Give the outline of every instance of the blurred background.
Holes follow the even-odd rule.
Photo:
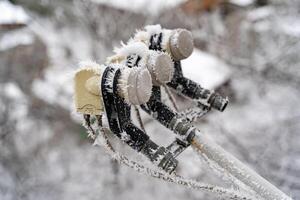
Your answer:
[[[155,0],[111,0],[1,0],[0,5],[0,200],[25,200],[82,199],[86,200],[107,199],[159,199],[218,199],[213,195],[188,189],[138,174],[130,169],[119,165],[109,157],[101,147],[93,146],[88,140],[80,119],[73,111],[72,88],[72,75],[81,60],[93,60],[103,64],[107,56],[111,56],[113,48],[120,45],[120,41],[126,42],[136,30],[150,24],[160,24],[165,28],[185,28],[190,30],[194,36],[195,50],[191,57],[183,61],[184,74],[204,86],[229,96],[230,104],[223,113],[214,111],[195,123],[199,129],[210,134],[216,142],[293,198],[300,199],[300,73],[300,0],[167,0],[163,1]],[[189,149],[181,155],[179,173],[200,181],[226,186],[231,185],[219,176]],[[158,143],[163,144],[168,131],[148,117],[143,114],[146,129]]]

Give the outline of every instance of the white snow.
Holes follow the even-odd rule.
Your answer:
[[[24,94],[21,90],[15,83],[9,82],[5,84],[4,83],[3,91],[6,96],[13,99],[20,99],[25,98]]]
[[[262,8],[258,8],[249,12],[247,16],[247,19],[253,22],[254,21],[256,21],[264,19],[270,16],[274,13],[274,9],[271,7],[260,7]]]
[[[94,68],[99,66],[92,61],[86,62],[91,59],[90,53],[89,38],[85,36],[85,33],[77,28],[71,30],[64,28],[58,32],[52,24],[44,20],[40,23],[33,22],[30,27],[46,44],[48,48],[48,54],[52,64],[47,68],[43,79],[37,79],[33,82],[32,89],[35,95],[43,99],[51,104],[57,104],[69,110],[73,110],[72,95],[73,97],[73,81],[74,73],[84,65]],[[66,61],[66,47],[72,49],[72,55],[77,58],[73,60],[74,65]],[[81,63],[79,61],[87,61]],[[71,116],[75,118],[75,115]]]
[[[70,103],[70,99],[72,99],[73,91],[73,82],[72,84],[73,72],[68,68],[64,69],[64,70],[59,67],[51,67],[46,71],[44,79],[37,79],[33,82],[32,89],[35,95],[46,101],[51,104],[56,104],[56,103],[66,108],[71,110],[72,108]]]
[[[161,32],[162,32],[162,28],[160,24],[156,24],[158,25],[149,25],[145,26],[145,30],[151,35],[157,34]]]
[[[266,7],[257,8],[257,9],[251,11],[247,13],[247,18],[251,23],[255,23],[254,26],[256,30],[256,31],[261,32],[271,30],[278,31],[283,33],[286,35],[288,35],[296,37],[300,37],[300,23],[297,17],[298,16],[289,17],[291,16],[281,16],[277,17],[275,21],[270,21],[269,19],[277,15],[275,12],[274,8],[270,6],[270,7],[266,6]]]
[[[15,103],[14,106],[14,107],[9,108],[10,115],[12,119],[21,119],[25,117],[27,115],[28,111],[27,102],[27,98],[26,96],[21,90],[16,83],[12,82],[8,82],[4,84],[0,84],[0,93],[9,99],[11,103]],[[5,103],[0,100],[0,104]]]
[[[100,65],[97,62],[89,60],[85,60],[87,61],[80,61],[79,64],[78,70],[75,71],[77,72],[81,71],[80,70],[88,68],[89,69],[95,72],[100,73],[99,70],[103,67],[105,67]]]
[[[19,45],[29,45],[33,43],[34,41],[34,37],[32,34],[25,32],[16,31],[14,32],[7,33],[2,37],[0,37],[0,51],[1,51],[13,48]]]
[[[241,6],[248,6],[254,3],[254,0],[230,0],[231,3]]]
[[[157,0],[152,0],[151,3],[147,0],[90,0],[94,2],[107,5],[120,9],[128,10],[133,12],[145,14],[150,14],[154,15],[159,13],[165,9],[167,8],[174,7],[183,2],[187,0],[163,0],[165,1]]]
[[[28,23],[29,19],[30,19],[22,7],[18,6],[16,6],[7,1],[0,1],[0,24],[12,24],[19,23],[24,24]]]
[[[225,82],[229,77],[231,73],[230,71],[231,71],[228,65],[227,65],[219,59],[212,55],[196,49],[195,48],[191,56],[186,59],[182,61],[182,68],[184,76],[191,79],[192,80],[199,83],[204,87],[209,89],[213,89]]]
[[[114,52],[119,55],[127,57],[129,55],[136,54],[142,57],[144,57],[148,52],[148,48],[144,43],[140,42],[136,42],[123,46],[124,47],[114,49]]]
[[[295,19],[296,18],[284,18],[286,19],[281,19],[278,23],[278,25],[285,34],[297,37],[300,37],[300,21]]]

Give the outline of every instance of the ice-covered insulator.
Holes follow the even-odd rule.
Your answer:
[[[168,29],[164,29],[159,25],[150,25],[145,27],[144,31],[138,31],[132,39],[130,39],[130,42],[135,41],[142,42],[148,45],[149,49],[154,50],[166,52],[170,54],[175,61],[179,61],[185,59],[191,55],[193,51],[194,46],[193,39],[191,32],[185,29],[176,29],[172,30]]]
[[[165,84],[171,81],[172,77],[173,77],[174,71],[173,63],[171,58],[168,54],[156,51],[149,51],[150,53],[149,58],[147,63],[147,67],[151,74],[153,83],[154,85],[159,86],[163,84]]]
[[[188,57],[192,54],[194,46],[193,42],[193,38],[191,32],[187,30],[183,29],[177,29],[172,32],[172,33],[169,40],[170,45],[169,43],[170,52],[174,60],[177,61],[182,60]]]
[[[90,63],[83,65],[81,69],[76,73],[75,78],[75,104],[77,112],[85,114],[100,114],[103,110],[102,96],[101,94],[100,87],[102,74],[106,66],[104,65],[99,65],[95,63]],[[127,68],[120,64],[114,64],[114,68],[121,68],[121,74],[117,81],[117,94],[125,99],[127,103],[135,105],[139,105],[147,102],[150,98],[152,90],[152,80],[151,76],[149,72],[146,68]],[[113,93],[113,82],[115,77],[114,73],[110,73],[112,74],[107,76],[108,81],[105,82],[105,87],[110,89],[108,90]]]
[[[152,79],[148,69],[138,68],[134,67],[136,68],[123,68],[121,74],[121,75],[118,81],[118,92],[120,96],[124,98],[127,102],[134,105],[138,105],[143,104],[149,101],[151,95],[152,89]]]
[[[174,64],[170,55],[166,53],[158,51],[149,50],[147,45],[142,42],[135,42],[133,41],[125,45],[120,48],[114,50],[116,54],[108,59],[108,62],[113,63],[120,63],[125,65],[130,68],[138,67],[143,68],[147,68],[151,74],[152,80],[154,85],[159,86],[168,83],[172,79],[174,72]]]

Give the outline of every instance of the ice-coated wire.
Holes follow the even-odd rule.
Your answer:
[[[256,196],[257,195],[255,191],[254,191],[246,185],[231,174],[224,169],[219,166],[216,162],[209,159],[208,159],[206,155],[200,152],[198,153],[197,153],[199,157],[209,168],[213,172],[223,180],[227,182],[235,187],[237,187],[239,190],[251,193],[251,194]],[[193,147],[195,151],[197,151],[197,147],[196,149],[193,145],[192,147]]]
[[[171,92],[168,87],[164,84],[163,86],[170,101],[171,101],[172,105],[174,108],[176,112],[178,112],[178,108],[174,97],[171,93]]]
[[[137,162],[131,160],[115,151],[105,135],[105,133],[99,123],[95,123],[96,119],[91,121],[92,116],[84,115],[85,123],[84,124],[88,131],[91,138],[95,138],[95,144],[101,144],[107,149],[111,156],[123,164],[136,170],[138,172],[150,176],[198,190],[203,190],[218,194],[232,199],[260,199],[262,198],[268,200],[292,200],[292,198],[286,195],[255,172],[246,166],[237,159],[228,153],[218,145],[212,141],[209,137],[197,130],[196,132],[196,136],[191,143],[196,153],[205,155],[204,156],[209,160],[214,162],[223,169],[250,188],[251,189],[243,192],[232,189],[228,189],[183,178],[175,174],[167,174],[163,172],[145,167]],[[261,196],[258,198],[255,194]],[[257,192],[254,194],[253,191]],[[243,190],[246,189],[242,187]]]
[[[195,136],[191,144],[195,151],[199,154],[204,154],[208,159],[213,161],[237,179],[243,183],[254,191],[263,198],[267,200],[292,200],[292,198],[288,196],[281,191],[258,174],[254,171],[245,165],[235,157],[228,153],[222,148],[218,145],[205,134],[197,131]]]
[[[138,121],[141,129],[146,133],[146,131],[141,117],[140,112],[137,106],[134,106],[137,118]]]
[[[131,160],[125,156],[116,152],[113,148],[111,144],[108,140],[106,135],[103,131],[101,135],[104,137],[105,144],[104,142],[104,146],[105,148],[112,157],[114,159],[115,159],[122,164],[123,164],[133,169],[139,173],[156,178],[161,179],[165,181],[177,184],[188,187],[189,188],[206,191],[214,193],[230,199],[236,200],[240,200],[241,199],[243,200],[258,199],[244,193],[240,193],[239,191],[231,189],[228,189],[221,187],[192,180],[184,178],[178,175],[174,174],[170,175],[161,171],[151,169],[135,161]],[[100,136],[99,134],[98,137]]]
[[[105,148],[106,152],[114,159],[128,167],[133,169],[139,173],[166,181],[187,187],[193,189],[209,192],[234,200],[253,200],[258,198],[252,196],[246,193],[242,193],[237,190],[224,188],[219,186],[203,183],[193,180],[187,179],[176,174],[177,173],[168,174],[162,171],[152,169],[130,159],[124,155],[117,152],[109,141],[105,131],[102,127],[99,127],[99,133],[94,141],[94,145],[99,145]]]

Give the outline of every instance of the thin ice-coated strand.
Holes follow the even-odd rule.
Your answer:
[[[199,157],[209,168],[211,170],[219,177],[223,180],[229,183],[234,187],[238,188],[241,191],[243,191],[255,196],[257,196],[257,193],[254,191],[248,186],[247,186],[242,182],[235,177],[223,168],[220,167],[216,162],[209,159],[208,158],[206,155],[199,151],[198,150],[198,149],[193,146],[192,146],[195,151],[197,151],[197,153]]]
[[[249,200],[258,199],[246,194],[233,189],[228,189],[221,187],[192,180],[184,178],[174,173],[171,175],[164,172],[148,168],[141,164],[135,161],[131,160],[125,156],[115,151],[108,139],[104,131],[100,131],[100,133],[96,139],[94,144],[98,145],[103,146],[111,157],[121,163],[133,169],[139,173],[156,178],[161,179],[168,182],[174,183],[185,186],[189,188],[205,191],[217,194],[223,197],[226,197],[230,199],[237,200]]]
[[[137,119],[139,123],[141,129],[147,134],[146,131],[145,127],[143,123],[139,109],[137,106],[134,106],[135,111]]]
[[[243,164],[243,163],[225,151],[225,150],[215,143],[206,135],[197,131],[196,136],[192,142],[192,146],[193,146],[197,153],[203,153],[210,160],[212,160],[218,164],[222,168],[229,172],[229,173],[249,187],[262,197],[267,200],[291,200],[292,198],[288,196],[274,186],[251,169]]]
[[[177,113],[178,110],[178,107],[176,103],[175,99],[172,94],[168,87],[165,85],[163,85],[164,88],[168,97],[172,104],[172,105]]]

